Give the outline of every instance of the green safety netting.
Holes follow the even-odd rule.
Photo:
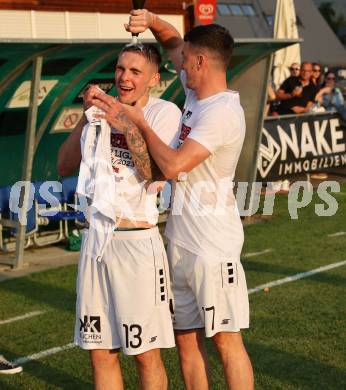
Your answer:
[[[89,42],[21,42],[8,40],[0,44],[0,186],[11,184],[19,180],[21,176],[30,88],[32,73],[32,60],[39,55],[43,56],[43,64],[40,87],[36,137],[36,145],[32,176],[32,180],[54,180],[58,178],[56,170],[56,158],[59,147],[82,114],[82,92],[88,83],[98,83],[108,94],[116,95],[113,82],[115,61],[124,42],[97,41]],[[238,76],[246,69],[260,59],[279,49],[296,42],[287,40],[254,40],[240,39],[236,41],[233,59],[228,76],[230,78]],[[165,55],[161,71],[161,84],[153,91],[154,95],[172,101],[182,107],[184,99],[184,93],[178,78]]]

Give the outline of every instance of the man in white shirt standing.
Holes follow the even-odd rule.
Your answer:
[[[129,24],[124,27],[131,33],[140,33],[149,28],[159,42],[168,52],[177,72],[181,72],[181,79],[186,95],[178,150],[171,148],[160,140],[137,107],[122,107],[119,103],[118,110],[123,110],[142,132],[151,155],[166,179],[177,179],[172,211],[167,225],[166,234],[169,240],[168,254],[170,265],[175,305],[174,309],[176,337],[184,380],[187,389],[203,390],[208,388],[208,365],[204,345],[204,333],[213,339],[221,358],[229,389],[253,389],[253,375],[251,363],[243,343],[240,330],[249,326],[249,312],[246,282],[240,256],[243,243],[243,229],[232,190],[233,178],[245,135],[245,120],[238,93],[227,89],[226,73],[232,54],[233,40],[226,28],[216,25],[198,26],[186,34],[183,40],[174,27],[146,10],[133,10],[131,14]],[[95,104],[103,109],[102,96],[96,96]],[[117,114],[113,106],[112,116]]]
[[[111,130],[109,142],[111,164],[114,176],[105,178],[116,188],[117,199],[122,200],[114,210],[116,229],[99,260],[88,251],[87,242],[94,240],[95,230],[85,228],[78,268],[75,343],[90,352],[96,389],[123,389],[123,384],[118,356],[120,347],[125,354],[134,355],[139,372],[141,389],[167,389],[167,378],[160,354],[160,348],[169,348],[175,345],[169,305],[170,291],[169,272],[165,250],[157,226],[158,214],[156,206],[157,192],[146,184],[154,181],[157,176],[142,135],[133,123],[120,111],[111,122]],[[164,144],[176,147],[181,112],[173,103],[151,97],[148,92],[159,82],[160,54],[154,45],[126,45],[119,55],[115,71],[115,80],[119,101],[126,105],[136,105]],[[87,117],[85,115],[61,147],[58,156],[58,170],[61,175],[71,175],[80,166],[81,152],[86,144],[86,134],[92,128],[87,126]],[[118,100],[108,95],[93,85],[84,96],[85,110],[93,105],[94,96],[102,94],[107,113]],[[99,133],[96,144],[101,138]]]

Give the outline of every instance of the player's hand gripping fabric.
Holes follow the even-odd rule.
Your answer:
[[[104,93],[104,92],[98,85],[94,84],[90,84],[85,90],[83,94],[83,103],[84,109],[85,111],[90,108],[93,104],[92,100],[94,99],[97,94]]]
[[[130,14],[129,21],[129,22],[130,23],[124,24],[126,31],[133,33],[141,33],[148,29],[154,23],[156,15],[152,13],[145,9],[138,9],[136,10],[132,10]]]
[[[96,118],[102,118],[106,120],[113,128],[117,129],[118,132],[125,133],[130,129],[134,127],[139,127],[140,123],[144,121],[143,111],[137,105],[133,107],[121,104],[117,99],[104,93],[105,92],[97,91],[96,90],[91,101],[93,105],[101,109],[105,113],[95,115]]]

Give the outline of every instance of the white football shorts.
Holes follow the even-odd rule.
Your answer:
[[[114,232],[113,238],[108,245],[100,263],[86,254],[86,247],[88,235],[88,230],[84,230],[78,270],[75,336],[75,343],[84,349],[116,349],[121,348],[124,353],[130,355],[136,355],[155,348],[169,348],[175,345],[169,301],[171,297],[169,271],[165,249],[158,228],[151,229]]]
[[[205,328],[206,337],[211,337],[220,332],[239,332],[241,328],[249,328],[249,304],[245,274],[240,259],[227,258],[219,257],[211,252],[202,254],[195,254],[169,241],[167,253],[171,272],[172,288],[174,299],[174,318],[173,325],[175,330],[185,330]]]

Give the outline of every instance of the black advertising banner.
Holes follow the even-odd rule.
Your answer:
[[[269,181],[281,179],[285,177],[300,176],[305,173],[320,172],[331,172],[335,173],[346,174],[346,128],[338,114],[320,114],[318,115],[301,115],[271,119],[265,120],[262,135],[261,143],[258,155],[257,170],[257,180],[262,181]]]

